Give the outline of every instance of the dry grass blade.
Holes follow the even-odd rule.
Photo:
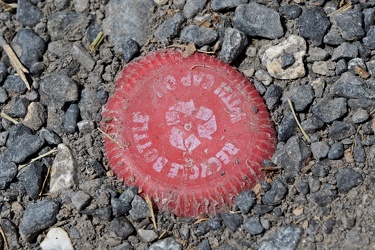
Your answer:
[[[45,178],[42,185],[41,189],[39,193],[39,197],[42,196],[42,195],[45,185],[50,173],[51,167],[49,167]]]
[[[5,234],[0,224],[0,233],[2,236],[4,240],[5,244],[5,249],[8,250],[10,249],[8,243],[8,242],[6,238]]]
[[[52,154],[56,153],[59,150],[55,149],[53,149],[49,151],[35,158],[34,158],[28,162],[29,163],[23,164],[18,166],[18,171],[19,171],[26,166],[36,161]]]
[[[114,139],[108,134],[101,129],[100,128],[96,128],[102,133],[109,139],[117,145],[122,149],[125,149],[119,142]]]
[[[310,138],[304,130],[301,125],[298,119],[294,110],[293,104],[292,103],[290,99],[288,99],[288,103],[290,107],[295,120],[296,121],[298,126],[306,140],[310,142],[311,141]]]
[[[151,219],[153,223],[154,229],[157,230],[157,226],[154,212],[151,199],[150,198],[147,194],[145,198],[147,204],[148,204],[149,209],[151,214]]]
[[[8,120],[14,124],[18,124],[19,122],[8,115],[2,112],[1,111],[0,116]]]
[[[96,38],[94,40],[89,46],[89,48],[91,52],[95,52],[100,44],[101,44],[104,39],[104,35],[102,31],[100,31]]]
[[[348,3],[344,5],[340,8],[333,12],[327,15],[329,17],[333,15],[338,13],[343,12],[351,8],[352,4],[353,3],[349,2]]]
[[[13,67],[16,71],[25,84],[28,90],[32,89],[25,75],[25,73],[29,73],[28,71],[22,64],[19,60],[17,56],[10,45],[6,43],[6,42],[0,35],[0,45],[1,45],[8,56]]]
[[[5,11],[13,12],[14,11],[17,9],[18,5],[14,3],[5,3],[4,1],[0,1],[1,5],[2,4]]]
[[[208,221],[210,219],[208,218],[203,218],[199,219],[192,224],[198,224],[204,221]]]

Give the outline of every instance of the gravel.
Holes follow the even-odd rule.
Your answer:
[[[219,0],[204,1],[192,0],[163,0],[53,1],[19,0],[15,11],[0,10],[1,37],[11,46],[25,68],[30,72],[26,74],[31,87],[30,91],[13,68],[5,51],[0,60],[0,104],[2,112],[16,120],[16,125],[2,114],[0,126],[0,185],[2,201],[0,224],[10,249],[49,249],[54,246],[56,237],[70,249],[334,249],[340,248],[367,249],[374,245],[373,237],[375,206],[373,200],[375,173],[374,109],[375,105],[375,62],[373,58],[375,46],[374,4],[370,1],[353,1],[350,9],[336,13],[338,1],[293,2],[284,0],[277,1]],[[278,134],[277,149],[272,159],[264,164],[267,177],[250,190],[245,190],[232,199],[234,203],[215,214],[194,218],[179,218],[165,211],[158,211],[154,208],[157,227],[153,227],[150,210],[140,189],[126,186],[116,178],[103,153],[102,134],[96,129],[101,119],[101,108],[112,94],[117,73],[123,67],[152,51],[169,48],[185,49],[187,43],[194,43],[196,49],[228,63],[254,82],[256,88],[264,98]],[[297,117],[310,140],[303,136],[290,110],[288,99],[292,102]],[[93,52],[89,47],[101,30],[105,38]],[[370,76],[357,71],[360,65]],[[0,236],[0,245],[4,246],[4,240]],[[29,162],[39,156],[43,158]]]

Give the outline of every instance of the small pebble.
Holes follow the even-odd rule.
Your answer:
[[[358,186],[363,180],[361,174],[354,170],[350,168],[340,168],[336,175],[337,187],[339,192],[341,193],[345,193],[347,192],[354,187]]]
[[[217,32],[212,29],[203,27],[199,27],[195,25],[189,25],[184,28],[181,32],[180,36],[181,40],[185,41],[186,42],[193,42],[198,46],[200,47],[209,44],[213,43],[217,38],[218,36]]]

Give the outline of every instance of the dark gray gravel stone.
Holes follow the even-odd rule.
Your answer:
[[[7,91],[2,87],[0,87],[0,104],[2,104],[6,102],[7,101],[8,97]]]
[[[16,226],[12,221],[6,218],[3,218],[1,221],[1,227],[4,233],[8,243],[9,249],[19,249],[21,248],[19,242],[18,228]]]
[[[341,121],[334,121],[328,131],[329,135],[329,137],[335,140],[342,140],[346,138],[351,136],[351,135],[355,134],[355,129],[353,125],[349,123]]]
[[[3,131],[1,132],[0,133],[0,146],[4,146],[6,143],[7,137],[8,139],[9,132],[7,131]]]
[[[5,63],[0,62],[0,82],[1,84],[7,75],[7,67],[3,64]]]
[[[28,0],[18,0],[17,5],[17,18],[18,22],[25,26],[35,27],[34,26],[39,22],[43,15],[42,11],[30,1]]]
[[[219,54],[218,58],[227,63],[230,63],[234,61],[240,54],[246,46],[248,44],[248,40],[246,35],[242,32],[236,29],[232,28],[227,28],[225,32],[224,40],[222,46],[222,48]]]
[[[311,171],[314,177],[326,177],[329,173],[331,169],[332,168],[328,165],[323,163],[317,163],[311,167]]]
[[[130,38],[136,41],[141,47],[146,42],[150,34],[148,28],[149,22],[155,2],[152,0],[140,0],[136,1],[130,0],[112,0],[106,6],[106,12],[105,10],[106,17],[103,23],[103,31],[105,35],[109,37],[110,42],[116,46],[114,47],[120,49],[123,41]]]
[[[33,154],[37,152],[41,149],[44,144],[44,139],[36,135],[33,135],[30,129],[25,126],[21,123],[17,123],[19,124],[13,126],[9,131],[9,137],[6,144],[7,145],[6,154],[9,159],[15,163],[19,163],[23,162]]]
[[[278,128],[277,135],[278,141],[283,141],[281,142],[287,141],[295,132],[296,127],[297,129],[297,123],[294,118],[293,114],[290,112],[286,112],[284,115],[284,116],[280,123]]]
[[[125,240],[131,235],[135,232],[135,230],[133,226],[129,220],[125,217],[118,217],[111,221],[111,222],[108,228],[108,232],[111,237],[115,237],[121,239],[121,240]]]
[[[58,108],[62,108],[66,102],[74,102],[78,100],[79,92],[78,86],[76,82],[69,77],[64,74],[59,73],[55,73],[51,75],[43,78],[39,82],[40,86],[39,91],[42,104]]]
[[[88,194],[83,191],[79,190],[78,191],[71,193],[70,196],[71,202],[74,207],[79,211],[83,209],[91,203],[92,197]]]
[[[138,193],[138,189],[137,188],[133,186],[134,187],[130,187],[126,188],[120,196],[119,198],[128,203],[132,203],[132,202],[134,198]]]
[[[46,49],[46,43],[44,40],[31,30],[27,29],[20,29],[12,41],[12,45],[19,58],[23,65],[30,70],[32,69],[32,66],[42,60],[43,55]]]
[[[295,111],[299,112],[304,110],[309,105],[310,105],[314,98],[314,92],[310,84],[306,84],[298,87],[291,90],[288,95],[290,100],[292,101]]]
[[[342,38],[337,28],[332,26],[328,33],[324,36],[323,42],[326,44],[336,46],[343,44],[345,41],[346,40]]]
[[[17,165],[15,164],[9,160],[7,158],[4,154],[0,154],[0,188],[1,190],[6,188],[8,187],[10,183],[17,174],[18,170]]]
[[[284,70],[288,68],[294,64],[295,62],[295,58],[293,54],[291,53],[284,53],[281,57],[281,69],[285,69]]]
[[[10,109],[7,113],[12,117],[26,118],[24,117],[26,116],[29,103],[29,101],[25,98],[17,98],[16,102],[12,105]]]
[[[181,33],[180,37],[183,41],[188,42],[193,42],[198,46],[202,46],[208,44],[210,44],[216,40],[218,36],[217,32],[212,29],[207,28],[203,27],[199,27],[195,25],[190,25],[186,27],[181,31]]]
[[[79,211],[83,214],[89,215],[90,216],[96,217],[100,219],[109,220],[112,218],[112,210],[108,207],[99,207],[101,208],[93,209],[86,209]]]
[[[293,4],[287,4],[285,5],[280,7],[279,9],[279,13],[288,20],[292,20],[297,18],[301,15],[302,11],[302,9],[299,5]]]
[[[60,204],[58,202],[51,200],[42,200],[35,203],[29,204],[26,209],[23,215],[19,228],[21,237],[25,240],[30,242],[43,230],[53,225],[56,221],[56,217],[59,211]]]
[[[78,13],[71,11],[67,11],[63,10],[65,11],[56,12],[50,15],[48,19],[47,26],[48,31],[51,37],[51,40],[54,41],[61,40],[67,37],[72,37],[82,26],[85,27],[83,17],[78,14]]]
[[[289,173],[295,176],[305,164],[307,158],[311,153],[304,141],[297,135],[290,138],[285,145],[277,150],[272,159],[273,162],[284,169]]]
[[[181,26],[185,19],[182,14],[178,12],[178,13],[175,14],[169,19],[164,22],[155,30],[154,35],[155,36],[157,40],[164,44],[168,44],[170,40],[171,39],[175,37],[179,34]]]
[[[362,14],[360,10],[358,9],[350,9],[344,12],[337,13],[331,16],[331,20],[332,24],[339,28],[340,31],[342,36],[345,40],[351,41],[356,40],[364,36],[365,33],[362,27]]]
[[[274,206],[267,205],[261,204],[256,204],[253,209],[254,210],[252,210],[254,214],[261,215],[266,214],[274,210]]]
[[[102,28],[100,24],[97,22],[93,20],[89,25],[85,33],[86,37],[88,38],[90,42],[93,42],[98,35]]]
[[[151,214],[147,204],[140,196],[136,195],[135,195],[131,203],[132,207],[132,208],[129,212],[130,216],[136,221],[139,221],[148,217],[151,217]]]
[[[350,190],[354,187],[358,186],[359,184],[363,182],[363,179],[360,173],[350,168],[342,168],[341,170],[340,168],[336,175],[337,187],[339,192],[342,193],[348,192]]]
[[[306,133],[310,134],[315,132],[319,130],[324,127],[324,122],[314,116],[312,116],[301,122],[301,125],[303,129],[304,129]]]
[[[259,250],[283,249],[296,249],[300,240],[301,235],[302,237],[303,230],[300,228],[296,226],[292,225],[287,225],[289,226],[284,226],[280,228],[274,233],[273,234],[268,236],[266,240],[261,241],[259,245]]]
[[[91,72],[92,71],[94,67],[96,62],[95,61],[88,50],[87,49],[83,47],[81,42],[78,41],[73,43],[73,46],[72,46],[70,51],[74,59],[80,63],[88,72]]]
[[[245,214],[249,213],[251,208],[256,204],[256,197],[254,192],[250,190],[243,190],[236,198],[236,203],[239,208],[243,214]]]
[[[196,247],[196,250],[211,250],[211,247],[208,239],[204,239],[203,241],[199,243]]]
[[[252,2],[248,4],[240,5],[236,8],[234,17],[233,18],[233,24],[235,28],[243,32],[247,35],[253,37],[261,37],[270,39],[274,39],[282,37],[284,35],[284,31],[281,23],[279,14],[275,11],[263,5]]]
[[[318,160],[320,160],[326,157],[330,149],[328,144],[327,143],[323,141],[318,141],[320,142],[313,142],[311,145],[311,150],[315,159]]]
[[[129,39],[125,39],[123,43],[121,44],[121,48],[125,62],[127,62],[127,63],[131,61],[138,52],[139,54],[139,44],[134,40],[130,38]]]
[[[187,0],[185,5],[183,9],[183,13],[186,18],[191,18],[197,14],[198,12],[202,11],[204,7],[206,4],[207,0]]]
[[[124,215],[132,209],[131,204],[121,199],[117,198],[112,198],[111,201],[111,203],[113,214],[116,217],[122,216]]]
[[[256,235],[261,234],[264,230],[264,229],[259,219],[259,216],[251,216],[245,220],[243,225],[245,230],[252,235]]]
[[[297,190],[304,195],[306,195],[310,192],[310,188],[308,183],[304,181],[300,182],[296,185]]]
[[[41,162],[37,161],[30,164],[21,170],[20,171],[18,175],[18,179],[19,179],[26,190],[26,192],[31,198],[35,200],[39,199],[39,193],[41,190],[43,180],[42,176],[43,172],[43,166]]]
[[[200,223],[199,223],[195,231],[196,235],[201,236],[209,232],[211,229],[208,221],[204,221]]]
[[[346,43],[342,43],[341,45],[334,49],[333,55],[332,56],[332,60],[348,59],[352,59],[357,57],[358,55],[358,46],[355,46],[357,45],[353,43],[349,43],[345,42]]]
[[[330,150],[328,154],[328,159],[334,160],[339,159],[344,156],[344,146],[342,142],[337,142],[333,144],[332,143]]]
[[[329,21],[325,12],[321,7],[312,7],[303,12],[302,15],[298,18],[299,32],[300,36],[312,40],[315,45],[320,45],[322,42],[324,36],[330,25],[330,21]]]
[[[225,243],[221,245],[216,249],[219,250],[236,250],[236,248],[230,244],[229,243]]]
[[[216,230],[220,228],[222,224],[220,223],[222,223],[222,219],[220,217],[216,217],[214,218],[209,220],[208,223],[210,227],[212,230]]]
[[[340,98],[332,99],[329,97],[325,97],[318,101],[316,105],[312,107],[312,112],[314,116],[315,116],[322,121],[326,123],[329,123],[338,119],[344,116],[347,112],[347,100],[344,98]]]
[[[96,160],[92,160],[91,162],[90,160],[90,165],[95,172],[98,177],[102,177],[106,175],[106,172],[104,167],[100,162]]]
[[[280,204],[282,201],[286,196],[288,192],[288,189],[283,182],[282,182],[278,179],[277,179],[273,181],[271,185],[271,189],[265,193],[265,194],[262,198],[262,202],[263,204],[272,206]]]
[[[365,151],[362,145],[361,137],[358,133],[355,137],[355,142],[353,150],[353,157],[355,161],[355,162],[360,163],[364,163],[366,160],[366,156]]]
[[[368,9],[364,9],[362,13],[363,15],[363,27],[365,32],[367,32],[369,29],[372,24],[373,26],[375,15],[375,10],[372,8],[366,8]]]
[[[348,105],[351,109],[355,110],[359,108],[362,108],[366,110],[367,112],[371,112],[373,106],[374,108],[375,104],[375,100],[365,99],[361,98],[363,99],[349,99],[348,104]]]
[[[163,239],[156,242],[152,244],[148,250],[182,250],[182,246],[178,241],[171,237],[169,237],[164,239]]]
[[[19,76],[13,75],[9,75],[6,79],[4,83],[3,88],[9,93],[14,93],[23,94],[26,92],[27,88],[25,84]]]
[[[97,96],[96,91],[90,88],[86,88],[82,90],[80,100],[78,105],[80,110],[80,114],[83,120],[90,120],[97,121],[97,115],[102,106]]]
[[[375,26],[373,25],[372,25],[367,32],[366,36],[363,39],[363,43],[367,48],[371,49],[375,49]]]
[[[62,141],[61,137],[55,133],[55,132],[51,130],[46,128],[42,128],[39,132],[38,130],[38,135],[43,138],[44,138],[46,142],[50,145],[57,145],[61,143]]]
[[[108,92],[104,91],[106,90],[101,89],[99,90],[98,90],[96,94],[97,96],[98,101],[102,104],[105,104],[107,102],[108,96]]]
[[[243,218],[241,214],[233,213],[221,213],[220,215],[222,219],[224,224],[233,232],[235,232],[243,222]]]
[[[79,116],[79,109],[77,104],[71,104],[67,110],[64,117],[64,121],[63,125],[66,132],[71,134],[77,131],[77,123]]]
[[[347,68],[347,64],[345,60],[346,59],[340,59],[338,62],[337,60],[336,67],[335,71],[336,75],[340,75],[346,71],[347,71],[348,67]]]
[[[211,6],[212,10],[216,11],[220,11],[227,10],[234,8],[242,4],[246,4],[250,1],[248,0],[214,0],[211,2]]]
[[[274,84],[271,84],[267,89],[266,94],[265,92],[264,99],[266,100],[267,108],[271,110],[275,108],[279,101],[281,97],[282,93],[282,89],[281,87]]]
[[[331,93],[337,96],[349,98],[363,99],[364,98],[371,99],[375,99],[375,94],[370,92],[372,91],[366,88],[361,80],[350,72],[346,72],[339,78],[331,88]]]

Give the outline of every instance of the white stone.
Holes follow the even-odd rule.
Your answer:
[[[327,75],[328,69],[327,62],[325,61],[317,61],[313,63],[312,67],[312,71],[317,74],[323,75]]]
[[[167,3],[169,1],[167,0],[154,0],[154,1],[157,5],[161,6]]]
[[[305,70],[304,66],[303,59],[306,53],[306,44],[305,40],[301,37],[296,35],[291,35],[288,39],[275,46],[271,47],[266,50],[261,58],[262,64],[266,67],[269,74],[275,78],[280,79],[296,79],[305,76]],[[286,53],[290,53],[294,55],[295,60],[294,64],[289,67],[285,69],[281,69],[282,56]]]
[[[58,144],[58,151],[54,160],[51,168],[50,187],[50,192],[55,193],[59,192],[61,190],[65,190],[71,188],[75,185],[78,185],[78,166],[70,148],[64,144]]]
[[[50,229],[46,236],[46,238],[41,242],[40,246],[42,250],[74,250],[70,239],[67,233],[61,228],[53,228],[51,229]]]

